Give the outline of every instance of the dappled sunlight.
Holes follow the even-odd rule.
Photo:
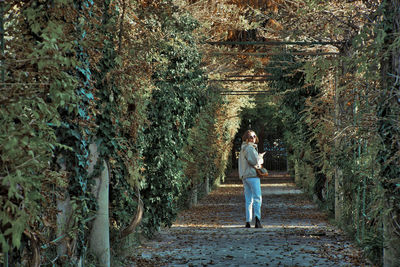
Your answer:
[[[326,215],[317,208],[294,184],[283,178],[274,180],[262,181],[263,202],[261,223],[264,228],[256,228],[253,220],[250,229],[245,228],[243,185],[240,183],[224,183],[203,198],[196,204],[180,212],[174,224],[170,228],[165,228],[159,237],[151,243],[154,250],[165,259],[173,259],[172,263],[165,266],[187,266],[191,263],[196,266],[266,266],[266,260],[273,266],[361,266],[351,264],[361,259],[360,254],[356,249],[346,242],[341,232],[329,225]],[[154,254],[141,252],[145,257],[152,258]],[[330,259],[334,255],[338,255],[340,262],[335,259]],[[349,260],[345,260],[345,255],[349,255]],[[250,264],[248,255],[252,255]],[[228,177],[234,182],[233,177]]]
[[[274,184],[266,183],[261,183],[261,187],[295,187],[297,186],[293,183],[272,183]],[[218,186],[222,188],[228,188],[243,187],[243,184],[222,184]]]
[[[299,189],[295,189],[280,188],[282,189],[274,188],[261,188],[262,194],[263,195],[290,195],[294,194],[299,195],[305,193],[301,190]]]
[[[235,229],[240,228],[247,229],[241,224],[232,224],[228,225],[216,224],[205,224],[207,223],[201,224],[185,223],[181,223],[179,224],[175,224],[170,227],[173,228],[213,228],[211,229],[222,228]],[[321,227],[321,225],[300,224],[278,225],[272,225],[274,224],[266,225],[264,223],[263,228],[259,229],[252,229],[255,230],[271,230],[276,231],[274,230],[294,229],[316,229]]]
[[[243,185],[241,184],[222,184],[218,186],[221,188],[232,188],[243,187]]]
[[[239,204],[235,203],[200,203],[196,205],[197,207],[202,206],[236,206]]]
[[[263,196],[264,195],[292,195],[294,194],[299,195],[304,193],[302,190],[298,189],[294,183],[270,183],[272,184],[265,183],[261,183],[261,188]],[[218,187],[221,188],[226,189],[230,189],[243,188],[243,184],[223,184]],[[229,194],[232,193],[228,190],[224,192],[219,191],[218,194],[221,195]]]
[[[222,184],[217,187],[226,188],[230,188],[239,187],[243,187],[243,184]]]
[[[271,184],[261,183],[262,188],[263,186],[266,187],[296,187],[296,185],[292,183],[279,183]]]

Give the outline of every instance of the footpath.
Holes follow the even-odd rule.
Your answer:
[[[144,240],[131,258],[138,267],[155,266],[291,266],[370,266],[364,259],[360,250],[339,230],[328,222],[326,215],[322,212],[296,187],[291,178],[284,173],[271,173],[269,177],[261,180],[263,200],[261,222],[264,228],[260,229],[254,228],[254,221],[250,229],[244,227],[245,220],[243,187],[240,180],[233,174],[222,185],[200,201],[197,205],[180,213],[172,228],[163,229],[153,240]]]

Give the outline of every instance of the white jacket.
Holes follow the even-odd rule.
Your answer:
[[[260,163],[258,157],[258,153],[256,149],[257,145],[251,142],[247,143],[244,142],[241,147],[241,150],[239,156],[238,168],[239,172],[239,178],[243,180],[243,179],[248,178],[256,178],[257,176],[256,169],[255,171],[255,167],[259,164],[262,164],[262,162]]]

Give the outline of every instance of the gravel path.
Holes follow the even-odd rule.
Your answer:
[[[162,230],[154,239],[144,241],[141,247],[132,256],[137,266],[310,266],[368,266],[361,253],[346,237],[342,232],[328,223],[326,215],[319,210],[302,192],[296,188],[291,178],[283,174],[272,173],[270,177],[262,180],[263,205],[262,210],[262,229],[255,229],[253,221],[251,229],[244,228],[245,221],[243,187],[237,177],[232,176],[223,184],[203,199],[195,206],[179,214],[177,221],[171,228]]]

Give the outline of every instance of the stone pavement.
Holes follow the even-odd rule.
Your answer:
[[[328,223],[326,214],[318,210],[316,205],[309,201],[303,193],[296,188],[291,178],[283,173],[271,173],[269,177],[261,180],[263,197],[262,218],[263,229],[256,229],[253,222],[250,229],[244,227],[245,221],[243,187],[238,177],[232,176],[223,184],[190,209],[180,213],[172,228],[164,229],[153,239],[144,241],[131,258],[136,262],[136,266],[265,266],[369,266],[356,246],[350,242],[342,232]]]

